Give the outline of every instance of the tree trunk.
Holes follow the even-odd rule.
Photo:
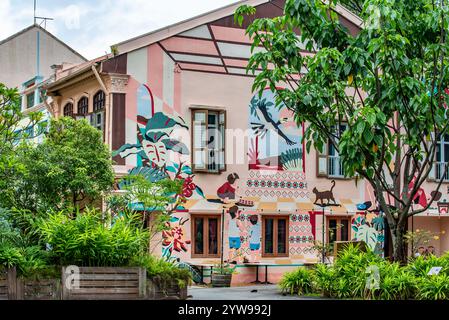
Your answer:
[[[397,225],[395,229],[391,229],[392,242],[393,252],[393,260],[402,264],[405,264],[407,261],[407,247],[404,240],[405,240],[404,237],[406,230],[405,226],[401,226]]]

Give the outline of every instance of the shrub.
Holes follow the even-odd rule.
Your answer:
[[[335,297],[342,298],[361,298],[365,296],[366,292],[365,292],[367,276],[367,271],[370,266],[382,263],[382,259],[377,255],[370,251],[369,252],[365,252],[360,249],[358,245],[350,244],[341,251],[339,253],[333,267],[335,274],[339,276],[335,278],[334,293]]]
[[[102,214],[94,210],[87,210],[82,214],[78,214],[73,220],[62,212],[49,214],[48,217],[39,220],[37,224],[43,241],[49,245],[56,264],[61,265],[96,266],[107,266],[111,267],[128,265],[132,258],[141,255],[147,251],[149,235],[147,231],[142,228],[140,216],[136,215],[128,215],[115,220],[112,225],[104,223]]]
[[[48,253],[37,244],[30,242],[30,235],[32,232],[25,234],[16,226],[18,225],[16,220],[18,213],[7,210],[0,210],[0,266],[7,268],[16,267],[19,275],[23,277],[29,277],[34,273],[46,269],[48,262]]]
[[[374,298],[385,300],[404,300],[411,299],[416,295],[417,285],[416,277],[406,269],[402,267],[397,263],[383,262],[380,267],[380,277],[379,290],[374,290]]]
[[[182,288],[188,285],[191,279],[191,272],[187,269],[181,268],[173,263],[167,261],[163,259],[157,258],[151,255],[146,254],[139,256],[131,261],[131,265],[141,267],[146,269],[148,277],[152,279],[157,282],[160,286],[165,288],[168,284],[174,281]]]
[[[439,258],[435,256],[414,258],[407,266],[402,266],[398,263],[393,263],[383,259],[371,252],[364,252],[350,245],[340,252],[333,265],[317,264],[313,273],[307,273],[307,270],[299,269],[294,272],[285,274],[281,283],[281,288],[293,294],[307,289],[311,293],[319,293],[327,297],[338,298],[357,298],[391,300],[422,299],[427,300],[444,300],[449,299],[449,253]],[[370,266],[374,272],[379,271],[378,275],[379,285],[371,288],[367,284]],[[443,267],[438,276],[427,275],[432,267]],[[308,286],[307,279],[312,279],[312,288]]]
[[[418,299],[427,300],[449,300],[449,276],[445,274],[436,275],[423,277],[419,280],[419,289],[417,297]]]
[[[314,290],[320,292],[323,296],[328,297],[333,296],[334,290],[334,284],[336,276],[335,270],[331,267],[324,264],[317,264],[314,271],[314,280],[313,284]]]
[[[420,256],[414,259],[408,264],[406,268],[413,274],[417,277],[425,277],[433,267],[442,267],[441,274],[449,275],[449,259],[445,256],[441,257],[437,257],[433,255],[426,257]]]
[[[307,294],[312,293],[313,275],[313,271],[308,269],[300,268],[295,271],[284,274],[284,275],[279,285],[283,292],[287,292],[293,295],[295,293],[299,295],[303,295]]]
[[[20,249],[8,243],[5,243],[0,245],[0,266],[2,266],[6,268],[10,268],[15,267],[20,265],[23,259]]]

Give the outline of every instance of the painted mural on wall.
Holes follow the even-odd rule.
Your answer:
[[[227,220],[228,236],[227,241],[228,249],[228,253],[226,257],[228,261],[241,263],[248,262],[256,262],[261,260],[262,256],[262,215],[253,209],[247,209],[234,206],[227,211],[226,220]],[[289,228],[289,255],[293,258],[302,258],[306,256],[314,256],[316,255],[312,248],[315,239],[314,230],[314,218],[308,213],[301,213],[297,212],[290,215]]]
[[[228,249],[227,260],[234,263],[253,262],[259,261],[261,257],[261,216],[256,211],[250,210],[247,211],[236,206],[233,206],[228,209],[226,218],[227,222],[227,239]]]
[[[196,193],[201,197],[205,197],[202,189],[194,183],[194,177],[191,167],[186,164],[186,158],[190,153],[189,148],[182,142],[172,138],[173,131],[179,129],[188,131],[188,127],[183,118],[175,115],[168,115],[162,112],[155,112],[153,98],[150,90],[147,86],[141,85],[136,92],[137,101],[136,143],[123,145],[120,149],[114,152],[114,156],[118,155],[123,158],[136,156],[138,166],[129,171],[129,175],[142,175],[151,182],[157,182],[168,178],[174,180],[183,180],[182,194],[173,195],[173,202],[182,203],[177,208],[178,212],[184,210],[183,204]],[[178,253],[187,252],[190,241],[187,237],[184,226],[188,219],[179,218],[173,215],[167,226],[167,230],[163,232],[162,255],[169,260],[175,259]]]
[[[190,220],[180,217],[172,216],[170,220],[166,225],[167,229],[162,232],[162,239],[163,237],[162,246],[162,256],[168,260],[172,258],[173,254],[180,253],[189,251],[187,246],[191,244],[191,240],[186,238],[186,233],[184,225]]]
[[[358,214],[352,219],[351,228],[352,228],[353,240],[358,241],[364,241],[372,251],[380,255],[383,254],[383,250],[385,238],[384,231],[385,230],[384,219],[378,212],[371,213],[367,213],[363,214]]]
[[[250,110],[249,125],[251,129],[251,133],[249,141],[249,170],[267,170],[304,172],[304,159],[302,139],[303,132],[302,127],[298,127],[294,120],[293,113],[283,106],[275,106],[275,93],[268,89],[263,92],[261,98],[257,93],[252,99],[249,106]]]
[[[298,256],[315,256],[316,254],[313,249],[315,238],[315,216],[313,216],[309,213],[302,213],[296,212],[290,216],[289,231],[289,252],[291,257]]]
[[[245,195],[249,197],[280,198],[278,197],[301,198],[306,199],[309,195],[307,188],[307,182],[305,178],[305,161],[304,146],[302,142],[303,126],[298,126],[294,120],[294,114],[283,105],[275,106],[275,94],[270,89],[266,89],[260,98],[258,93],[251,100],[249,106],[249,134],[248,153],[249,175],[246,181],[246,188]]]

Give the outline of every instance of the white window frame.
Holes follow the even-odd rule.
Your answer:
[[[334,147],[329,140],[323,147],[323,151],[321,152],[317,149],[317,177],[321,177],[342,179],[346,179],[343,166],[337,149],[334,148]],[[336,126],[344,127],[346,128],[339,133],[341,134],[347,129],[348,123],[341,123]],[[334,151],[334,155],[330,155],[330,152],[331,147]],[[333,169],[331,172],[331,168]],[[339,172],[336,174],[335,172]]]

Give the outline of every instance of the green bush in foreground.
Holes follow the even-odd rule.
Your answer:
[[[422,278],[419,283],[419,288],[417,298],[424,300],[449,300],[449,276],[445,274],[436,275]]]
[[[320,294],[326,297],[345,299],[369,299],[392,300],[420,299],[425,300],[449,300],[449,254],[442,257],[419,258],[412,260],[407,266],[402,266],[398,263],[393,263],[383,259],[371,252],[363,252],[353,246],[349,246],[345,250],[341,251],[333,265],[317,264],[314,269],[299,268],[298,270],[285,274],[280,283],[280,287],[283,292],[300,295],[309,294]],[[373,276],[373,271],[378,271],[378,286],[368,286]],[[443,267],[439,275],[427,275],[431,268],[438,266]]]
[[[36,223],[43,242],[48,244],[51,248],[50,252],[54,258],[57,265],[72,265],[92,267],[106,267],[127,266],[134,257],[142,255],[146,252],[148,247],[149,235],[148,231],[143,229],[140,217],[137,215],[124,216],[117,219],[111,224],[105,222],[101,213],[95,210],[87,210],[83,213],[78,215],[73,219],[62,213],[54,213]]]
[[[181,268],[174,264],[163,259],[159,258],[149,255],[142,255],[132,260],[131,265],[139,266],[146,269],[148,278],[155,280],[161,287],[166,287],[169,283],[177,282],[180,287],[184,287],[188,285],[191,279],[191,274],[189,270]]]
[[[286,273],[280,283],[280,286],[283,292],[287,292],[293,295],[294,294],[303,295],[307,294],[312,293],[312,289],[313,273],[309,270],[302,268],[300,268],[295,271],[288,273]]]

